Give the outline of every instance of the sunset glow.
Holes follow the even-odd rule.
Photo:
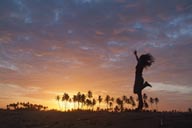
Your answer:
[[[93,97],[97,99],[100,94],[104,99],[107,94],[114,97],[132,96],[136,99],[133,89],[136,61],[133,52],[136,49],[139,55],[146,53],[151,53],[155,58],[155,63],[150,67],[144,70],[144,78],[152,84],[153,88],[146,88],[143,92],[150,97],[158,97],[160,101],[159,104],[159,110],[170,110],[174,109],[178,110],[185,111],[192,106],[192,65],[192,0],[144,0],[140,1],[136,0],[1,0],[0,7],[0,104],[0,108],[6,108],[7,104],[15,102],[28,102],[46,105],[51,109],[59,109],[58,103],[56,99],[57,95],[62,96],[64,92],[68,93],[71,98],[79,92],[87,94],[88,89],[93,92]],[[68,108],[73,109],[74,103],[68,103]],[[101,105],[104,109],[106,105],[104,101]],[[97,102],[95,109],[99,106]]]

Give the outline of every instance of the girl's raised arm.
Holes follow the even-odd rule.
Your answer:
[[[139,61],[138,54],[137,56],[137,51],[135,49],[134,53],[137,60],[138,61]]]

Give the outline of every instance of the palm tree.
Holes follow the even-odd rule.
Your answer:
[[[49,108],[42,105],[34,104],[32,104],[28,102],[29,103],[23,103],[25,102],[21,103],[23,102],[18,102],[16,103],[12,103],[8,105],[7,106],[9,110],[9,107],[12,107],[13,110],[16,110],[21,109],[19,110],[23,109],[24,111],[24,109],[29,110],[36,110],[40,111],[44,108]],[[19,107],[17,106],[20,105]]]
[[[121,113],[123,110],[123,99],[122,101],[119,97],[118,99],[117,97],[116,102],[120,107]]]
[[[129,96],[131,97],[129,98],[132,106],[132,110],[136,105],[135,101],[133,97],[133,96]]]
[[[110,110],[114,111],[113,110],[113,102],[111,101],[109,102]]]
[[[159,99],[156,97],[154,100],[154,101],[156,105],[156,110],[158,110],[158,108],[157,104],[159,103]]]
[[[151,96],[149,100],[151,105],[151,110],[153,110],[153,106],[152,106],[154,102],[154,100]]]
[[[18,102],[16,103],[17,107],[16,109],[20,109],[20,103]]]
[[[20,104],[20,109],[23,109],[23,102],[18,103]]]
[[[85,94],[82,94],[80,99],[81,103],[81,108],[82,110],[85,103],[86,98]]]
[[[111,100],[113,103],[114,101],[114,97],[111,97],[110,101]]]
[[[131,102],[129,98],[127,98],[126,103],[128,104],[128,108],[129,110],[129,105],[131,105]]]
[[[7,110],[10,110],[10,105],[5,106],[7,107]]]
[[[9,105],[12,106],[15,111],[18,107],[18,104],[17,103],[13,103]]]
[[[63,110],[65,98],[64,96],[65,92],[61,98],[61,109]]]
[[[143,95],[143,99],[144,105],[143,103],[144,107],[145,108],[147,109],[149,106],[147,102],[147,99],[148,97],[146,93],[144,93]]]
[[[58,94],[56,97],[57,102],[58,100],[58,105],[59,109],[61,109],[59,101],[60,101],[60,96]]]
[[[41,105],[33,105],[34,109],[39,111],[44,108],[43,107],[42,105]]]
[[[147,101],[148,96],[147,95],[145,92],[143,95],[143,100],[146,101]]]
[[[67,103],[70,97],[69,96],[67,93],[64,93],[62,99],[62,101],[65,101],[65,110],[66,112],[67,104]]]
[[[89,90],[87,95],[90,100],[93,96],[92,92]]]
[[[87,106],[87,110],[88,108],[88,107],[92,105],[92,104],[91,100],[87,99],[86,99],[85,103]]]
[[[75,95],[73,95],[73,99],[74,107],[75,110],[75,104],[77,101],[77,96]]]
[[[113,109],[114,99],[114,97],[111,97],[109,105],[110,105],[110,109],[114,110]]]
[[[107,105],[107,109],[108,111],[108,107],[110,100],[110,96],[108,95],[106,95],[105,101]]]
[[[43,107],[44,111],[49,108],[46,106],[45,106]]]
[[[127,99],[128,99],[127,96],[123,95],[122,98],[123,104],[126,103]],[[125,107],[125,106],[124,105],[124,107]]]
[[[70,104],[72,101],[72,99],[70,97],[69,100]]]
[[[101,96],[99,94],[98,98],[99,106],[99,110],[100,108],[100,104],[102,101],[103,100]]]
[[[147,108],[149,107],[148,103],[144,100],[144,104],[143,102],[144,108],[148,109]]]
[[[95,104],[96,106],[96,100],[94,98],[92,101],[92,112],[94,109]]]
[[[123,95],[122,98],[123,101],[125,102],[127,100],[127,96]]]
[[[120,110],[118,106],[116,105],[114,109],[115,112],[119,112],[119,110]]]
[[[78,108],[79,111],[79,104],[81,101],[81,93],[79,92],[78,91],[77,96]]]

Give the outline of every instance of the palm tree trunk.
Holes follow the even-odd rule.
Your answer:
[[[74,111],[76,109],[75,102],[73,102],[74,104]]]
[[[59,102],[58,100],[58,105],[60,111],[61,109],[61,107]]]
[[[156,102],[156,111],[158,111],[158,107]]]
[[[78,102],[78,111],[79,109],[79,100]]]
[[[153,107],[151,102],[151,110],[153,110]]]
[[[65,101],[65,112],[67,108],[67,101]]]

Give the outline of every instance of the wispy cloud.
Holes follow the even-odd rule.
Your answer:
[[[161,91],[172,92],[176,92],[182,94],[192,94],[192,87],[185,86],[181,85],[174,85],[162,83],[151,83],[153,86],[152,90],[157,91]]]
[[[0,68],[8,69],[14,71],[18,71],[20,69],[18,67],[13,64],[10,63],[6,61],[0,61]]]
[[[33,86],[29,87],[21,86],[13,84],[5,84],[1,83],[0,85],[1,93],[2,95],[0,97],[3,96],[1,97],[6,97],[10,99],[12,99],[24,97],[28,94],[32,94],[37,93],[42,89],[39,87],[35,87]]]

